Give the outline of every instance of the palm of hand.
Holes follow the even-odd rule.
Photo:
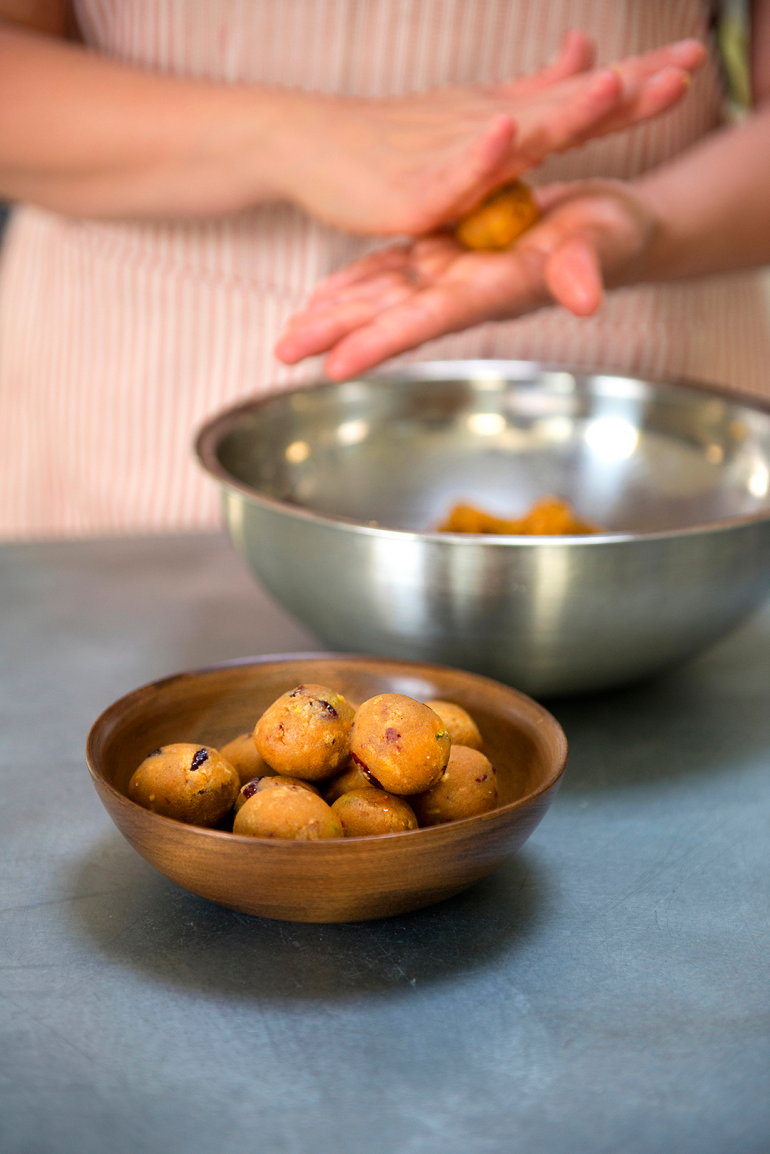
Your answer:
[[[619,182],[597,181],[544,189],[541,196],[545,212],[540,222],[507,253],[467,252],[448,234],[440,234],[377,252],[326,280],[311,298],[306,309],[292,318],[275,351],[280,358],[290,364],[310,355],[327,352],[326,373],[335,380],[360,372],[428,340],[486,321],[514,318],[557,301],[581,316],[594,312],[601,302],[603,278],[614,282],[641,261],[655,231],[655,221],[643,202]]]
[[[693,40],[622,61],[616,68],[592,72],[593,46],[582,34],[574,33],[567,37],[557,62],[531,76],[500,85],[442,89],[406,97],[378,100],[317,99],[311,103],[311,118],[300,141],[290,141],[291,197],[316,217],[336,227],[362,233],[419,235],[431,231],[467,210],[493,188],[541,162],[546,155],[649,118],[673,104],[685,92],[689,73],[703,61],[703,48]]]

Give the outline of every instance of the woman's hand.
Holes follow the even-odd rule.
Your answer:
[[[550,186],[537,194],[544,217],[506,253],[467,252],[449,234],[439,234],[379,251],[325,280],[311,297],[306,309],[292,317],[275,350],[280,359],[291,364],[311,355],[329,352],[324,369],[331,379],[343,379],[434,338],[484,322],[514,318],[557,302],[579,316],[591,315],[601,304],[604,285],[614,285],[643,277],[645,260],[658,232],[656,216],[644,198],[630,186],[618,181],[598,180]]]
[[[566,36],[557,62],[529,77],[501,85],[445,88],[399,98],[362,100],[295,93],[295,114],[284,116],[285,134],[277,144],[279,185],[285,196],[325,223],[357,233],[418,235],[429,232],[473,206],[488,191],[542,161],[551,152],[566,149],[657,115],[677,101],[687,88],[690,73],[701,65],[706,52],[697,40],[687,40],[621,62],[612,69],[592,71],[593,45],[583,34],[574,31]]]
[[[242,211],[267,202],[290,201],[332,225],[359,233],[416,234],[431,230],[479,199],[488,189],[540,161],[549,152],[651,117],[676,101],[705,54],[701,44],[690,39],[621,63],[615,70],[591,71],[592,45],[581,33],[570,33],[556,62],[532,77],[503,85],[451,88],[394,99],[342,98],[278,86],[217,83],[139,69],[57,39],[18,30],[0,20],[0,192],[6,199],[27,201],[67,214],[105,219],[210,217]]]

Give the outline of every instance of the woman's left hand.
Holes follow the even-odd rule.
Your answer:
[[[332,380],[352,376],[434,338],[487,321],[511,319],[557,302],[581,317],[594,313],[602,302],[603,288],[643,278],[645,258],[659,230],[654,211],[636,189],[619,181],[596,180],[549,186],[537,192],[543,218],[506,253],[468,252],[449,234],[438,234],[379,251],[331,276],[317,288],[305,309],[293,316],[276,346],[276,355],[290,365],[310,356],[328,352],[324,370]]]

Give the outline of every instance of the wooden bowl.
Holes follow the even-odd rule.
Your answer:
[[[567,760],[567,743],[560,725],[544,708],[520,692],[479,675],[430,664],[360,656],[290,655],[237,661],[173,676],[141,687],[110,706],[93,725],[87,741],[87,761],[97,792],[116,826],[138,852],[160,872],[189,891],[235,910],[282,920],[313,922],[359,921],[411,911],[454,895],[492,872],[523,843],[542,818],[557,789]],[[421,700],[448,699],[465,707],[480,725],[485,751],[498,771],[501,805],[490,813],[439,826],[379,837],[316,841],[296,841],[250,838],[186,824],[149,812],[125,796],[133,770],[153,748],[172,742],[193,742],[218,747],[252,727],[263,711],[282,693],[303,682],[328,684],[357,704],[380,692],[399,692]]]

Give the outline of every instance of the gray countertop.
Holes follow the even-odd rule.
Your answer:
[[[90,783],[81,749],[90,723],[110,701],[141,683],[175,671],[241,655],[320,648],[257,588],[223,539],[213,536],[7,546],[0,549],[2,916],[0,923],[0,1150],[5,1154],[127,1154],[139,1151],[286,1154],[503,1154],[523,1150],[544,1154],[765,1154],[770,1148],[770,909],[770,614],[766,613],[696,662],[656,683],[598,697],[551,703],[571,742],[571,761],[557,802],[521,853],[487,881],[439,906],[397,919],[336,927],[277,923],[228,912],[176,888],[140,859],[112,826]]]

